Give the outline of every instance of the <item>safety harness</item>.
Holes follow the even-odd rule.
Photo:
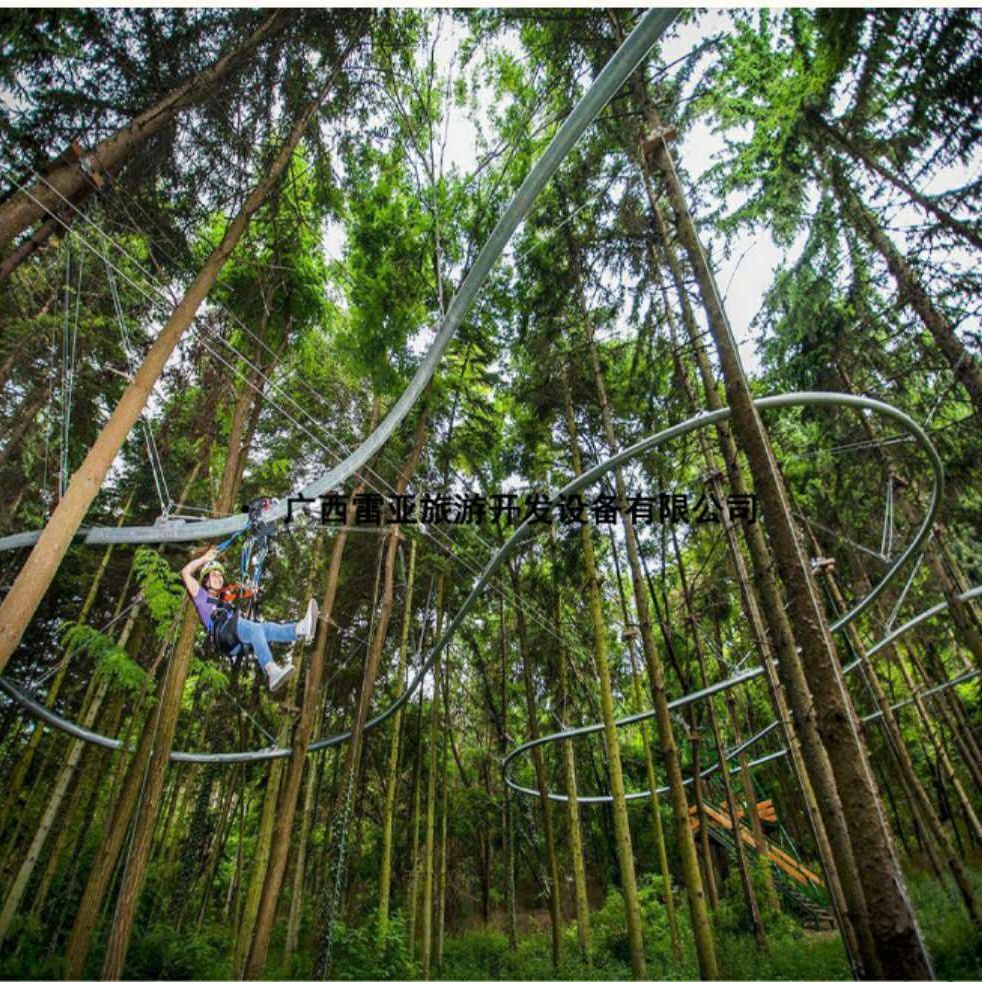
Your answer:
[[[237,625],[240,609],[250,618],[258,615],[261,581],[270,545],[275,532],[275,523],[265,519],[265,513],[271,509],[274,500],[265,497],[254,500],[248,507],[248,521],[245,527],[217,547],[220,554],[242,534],[248,534],[242,548],[240,564],[241,582],[226,585],[220,592],[212,617],[209,635],[216,649],[221,653],[234,659],[241,654],[243,646],[237,635]]]

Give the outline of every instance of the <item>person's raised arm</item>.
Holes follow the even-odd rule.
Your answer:
[[[217,557],[219,550],[215,547],[211,547],[202,555],[186,564],[181,571],[181,576],[186,588],[193,599],[196,595],[201,586],[193,574],[204,565]]]

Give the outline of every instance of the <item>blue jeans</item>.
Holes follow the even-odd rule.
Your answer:
[[[237,623],[237,636],[240,642],[251,646],[256,658],[263,669],[274,659],[269,644],[270,642],[289,643],[296,641],[296,623],[259,622],[248,620],[240,616]]]

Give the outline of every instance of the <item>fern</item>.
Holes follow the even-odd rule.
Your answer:
[[[111,687],[127,692],[139,691],[147,682],[147,673],[119,646],[103,633],[87,625],[70,622],[63,627],[62,638],[67,653],[77,653],[84,650],[90,655],[95,663],[97,675],[107,678]]]
[[[160,640],[164,640],[173,626],[180,608],[185,592],[180,577],[172,569],[167,561],[155,550],[142,547],[137,549],[134,558],[134,568],[148,610],[155,625],[155,633]]]
[[[194,658],[186,680],[182,696],[182,707],[186,709],[192,708],[194,694],[200,686],[209,689],[216,693],[224,692],[227,688],[229,683],[227,675],[218,668],[214,663]]]

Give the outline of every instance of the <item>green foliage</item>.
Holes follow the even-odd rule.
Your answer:
[[[380,931],[377,919],[373,918],[358,927],[350,927],[340,920],[336,921],[332,955],[333,959],[332,977],[339,979],[403,979],[411,976],[411,966],[407,952],[406,928],[400,914],[391,917],[384,932]]]
[[[226,932],[218,929],[202,931],[185,928],[179,931],[166,921],[157,921],[145,929],[134,932],[127,960],[127,977],[155,979],[213,979],[228,977],[222,954],[227,941]]]
[[[408,368],[405,351],[408,339],[426,323],[428,297],[432,290],[430,225],[420,200],[409,184],[408,170],[401,151],[388,155],[368,152],[358,163],[359,194],[349,199],[346,226],[348,236],[345,261],[345,274],[351,306],[348,317],[337,326],[336,346],[357,377],[371,376],[376,392],[396,391],[401,373],[396,370]]]
[[[195,694],[200,691],[209,690],[213,693],[221,693],[227,690],[229,683],[229,678],[221,669],[215,661],[194,657],[185,684],[182,696],[182,707],[189,710],[194,703]],[[229,711],[227,702],[223,711]]]
[[[932,876],[922,873],[908,876],[910,891],[933,961],[937,978],[982,978],[982,954],[977,926],[972,924],[964,907],[955,897],[953,885],[942,886]],[[976,869],[968,869],[968,875],[976,896],[982,896],[982,872]]]
[[[109,681],[111,686],[127,692],[137,692],[147,683],[147,674],[136,662],[132,660],[124,649],[118,646],[105,634],[87,625],[69,622],[63,629],[62,638],[67,653],[86,651],[96,663],[98,673]]]
[[[141,546],[135,552],[133,562],[134,568],[146,606],[153,620],[157,637],[162,640],[167,637],[174,624],[176,617],[186,593],[179,575],[171,567],[165,558],[158,551]]]
[[[46,942],[46,936],[43,926],[37,917],[18,915],[11,924],[11,936],[19,939],[20,943],[0,957],[0,978],[7,979],[47,978],[51,979],[63,977],[61,957],[50,954]]]

